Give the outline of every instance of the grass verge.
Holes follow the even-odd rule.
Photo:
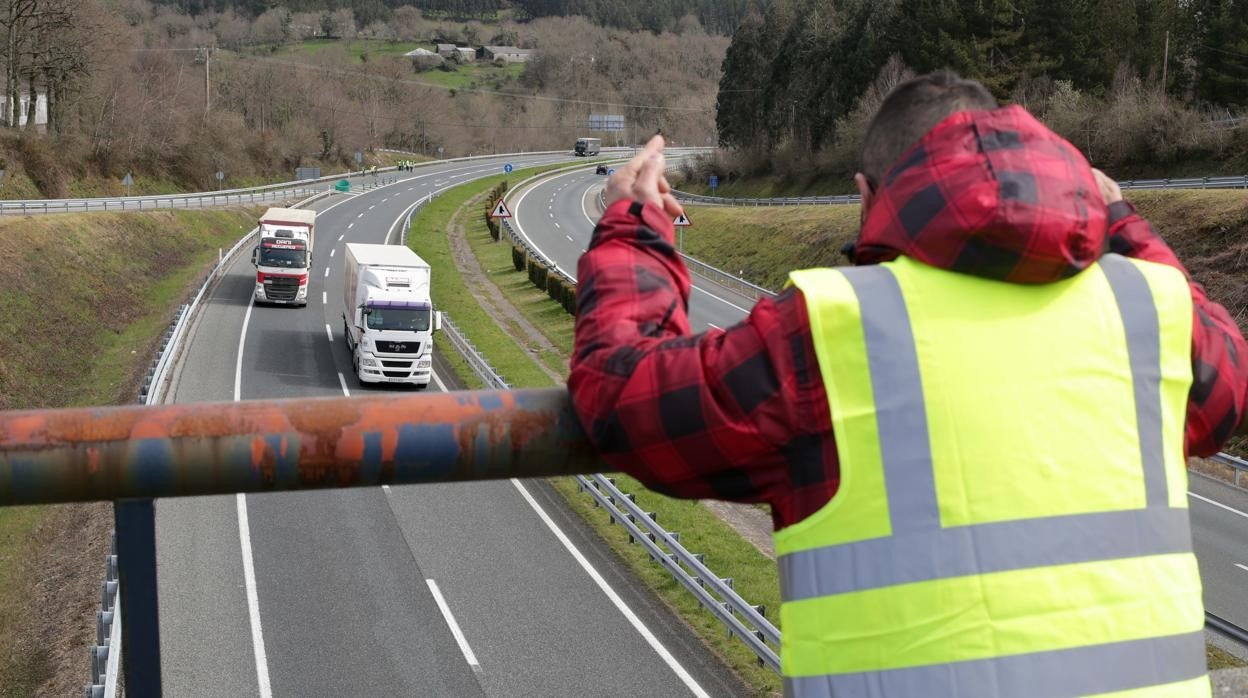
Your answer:
[[[76,214],[0,219],[0,326],[16,329],[0,334],[0,410],[133,403],[144,366],[149,362],[157,338],[184,297],[222,247],[228,247],[251,226],[260,209]],[[0,695],[65,694],[47,687],[59,680],[77,682],[85,673],[93,620],[80,606],[99,601],[91,592],[102,573],[108,521],[90,543],[100,548],[86,555],[72,550],[76,542],[58,539],[60,529],[72,528],[74,536],[87,536],[84,506],[0,508]],[[60,687],[78,691],[81,686],[64,684]],[[53,575],[47,566],[63,570]]]
[[[423,210],[414,220],[408,244],[431,264],[444,271],[434,277],[434,302],[451,313],[457,325],[513,386],[522,387],[546,387],[553,383],[516,344],[503,328],[496,325],[478,303],[472,302],[463,279],[456,271],[444,230],[457,209],[498,182],[493,178],[452,189]],[[681,532],[682,542],[689,550],[705,554],[707,564],[719,574],[733,577],[737,591],[752,603],[764,605],[774,623],[780,603],[776,565],[699,503],[669,498],[649,491],[633,478],[618,476],[619,487],[636,495],[640,506],[657,514],[657,520],[668,529]],[[579,493],[573,478],[551,479],[573,509],[589,522],[627,565],[694,629],[712,651],[732,667],[756,695],[769,695],[780,691],[780,679],[770,670],[758,667],[753,654],[738,640],[728,638],[722,625],[700,607],[696,600],[651,559],[639,545],[630,545],[623,527],[610,525],[605,512],[592,506],[588,495]],[[471,248],[489,279],[499,286],[517,309],[564,353],[559,371],[566,375],[566,357],[571,351],[574,319],[544,293],[531,286],[526,274],[513,271],[509,244],[493,242],[474,205],[468,211],[466,231]]]

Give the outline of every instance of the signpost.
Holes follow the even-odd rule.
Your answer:
[[[513,170],[514,169],[512,164],[507,162],[504,166],[504,172],[510,174]]]
[[[127,187],[128,192],[130,191],[134,183],[134,181],[131,173],[127,172],[122,182],[125,187]]]
[[[709,185],[713,192],[716,190],[719,184],[719,179],[717,175],[711,175],[709,179]]]
[[[588,118],[587,126],[589,130],[595,131],[614,132],[621,132],[625,131],[626,123],[624,115],[596,114],[591,114]]]
[[[503,219],[512,217],[511,213],[503,200],[499,199],[496,205],[489,216],[494,219]]]
[[[218,183],[218,189],[221,189],[221,184],[224,178],[224,173],[219,170],[215,173],[215,177]]]
[[[674,225],[678,230],[678,250],[683,251],[683,233],[685,227],[690,227],[692,224],[687,215],[682,211],[674,220]]]

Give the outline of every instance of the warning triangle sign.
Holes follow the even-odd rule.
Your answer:
[[[692,223],[684,212],[681,212],[674,220],[674,225],[680,227],[687,227],[692,225]]]
[[[491,218],[511,218],[512,216],[504,201],[501,198],[497,203],[490,215]]]

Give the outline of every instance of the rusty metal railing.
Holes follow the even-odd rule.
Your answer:
[[[564,389],[548,389],[158,406],[108,407],[0,413],[0,506],[402,484],[584,474],[602,471],[603,465],[582,430]]]

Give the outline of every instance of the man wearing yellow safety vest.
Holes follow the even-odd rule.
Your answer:
[[[569,391],[586,430],[610,463],[669,495],[770,504],[782,590],[782,667],[788,695],[914,696],[1203,695],[1210,691],[1205,669],[1201,587],[1189,529],[1185,458],[1215,453],[1242,423],[1248,396],[1248,348],[1234,320],[1205,293],[1109,178],[1020,107],[1001,108],[978,83],[942,71],[904,83],[888,96],[867,132],[858,183],[864,222],[850,253],[854,266],[794,271],[784,292],[758,301],[744,322],[691,335],[689,273],[673,247],[673,216],[682,212],[665,179],[661,137],[608,181],[607,209],[579,266],[578,315]]]

